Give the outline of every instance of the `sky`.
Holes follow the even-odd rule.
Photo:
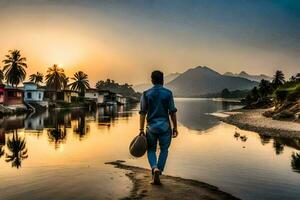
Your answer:
[[[153,69],[160,69],[166,74],[174,72],[183,72],[190,68],[198,66],[207,66],[221,73],[229,71],[234,72],[246,71],[252,74],[263,74],[272,75],[278,69],[283,70],[287,77],[300,71],[300,1],[296,0],[134,0],[88,0],[84,1],[72,0],[0,0],[0,59],[4,59],[9,49],[20,49],[22,55],[27,58],[28,67],[27,74],[29,75],[38,71],[45,74],[48,67],[58,64],[64,68],[68,76],[72,76],[76,71],[81,70],[88,74],[92,86],[99,80],[110,78],[122,83],[138,84],[149,81],[149,75]]]

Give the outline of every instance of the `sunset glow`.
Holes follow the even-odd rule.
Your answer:
[[[288,6],[299,6],[298,3],[287,5],[286,10],[279,10],[274,3],[253,4],[249,2],[245,4],[236,3],[236,7],[247,8],[244,13],[238,12],[229,13],[225,11],[227,6],[222,3],[211,6],[207,3],[199,4],[197,10],[189,0],[185,3],[177,1],[170,5],[163,3],[147,3],[147,7],[135,1],[90,1],[83,6],[79,3],[64,2],[60,5],[46,1],[34,4],[17,1],[8,4],[0,2],[0,21],[3,27],[0,34],[0,55],[2,59],[9,49],[20,49],[22,53],[28,60],[28,73],[34,73],[38,70],[45,72],[47,68],[55,63],[62,63],[67,74],[71,75],[82,66],[93,83],[108,76],[121,82],[140,83],[149,80],[148,73],[155,68],[159,68],[167,73],[184,71],[191,67],[202,65],[208,66],[222,73],[227,71],[238,72],[246,70],[250,73],[255,73],[258,68],[264,74],[272,75],[275,70],[282,67],[290,74],[296,73],[300,61],[297,52],[299,52],[299,42],[296,36],[299,31],[298,18],[289,18]],[[278,20],[274,20],[260,11],[263,6]],[[134,76],[123,77],[129,71],[134,72]],[[285,19],[296,26],[290,26],[282,22]],[[215,15],[208,14],[206,7]],[[251,15],[257,15],[256,22]],[[295,31],[287,38],[286,34]],[[250,23],[248,27],[244,22]],[[186,12],[180,8],[186,8]],[[10,16],[14,11],[14,17]]]

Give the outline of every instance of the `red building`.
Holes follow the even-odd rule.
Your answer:
[[[23,90],[16,88],[8,86],[0,85],[0,104],[4,105],[5,106],[15,105],[19,105],[23,104]]]

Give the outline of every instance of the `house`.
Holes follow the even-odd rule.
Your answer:
[[[39,87],[36,83],[32,82],[25,82],[23,83],[24,87],[24,101],[29,101],[42,102],[44,98],[44,89]]]
[[[59,92],[58,96],[58,100],[60,100],[65,102],[70,103],[74,101],[75,101],[76,98],[78,98],[79,94],[77,91],[70,90],[66,89],[67,90],[63,90]]]
[[[90,88],[91,89],[87,89],[85,93],[85,98],[89,100],[93,100],[98,104],[104,104],[106,102],[106,98],[109,94],[109,91],[107,90],[101,90]]]
[[[120,94],[116,94],[116,102],[121,105],[127,104],[126,103],[126,97],[124,97],[124,96]]]
[[[23,90],[21,90],[21,89],[9,86],[6,86],[2,84],[1,86],[0,84],[0,104],[4,105],[5,106],[16,106],[23,105]]]
[[[47,88],[45,91],[45,98],[49,100],[50,101],[61,101],[69,103],[73,102],[77,97],[78,99],[79,93],[77,91],[69,90],[68,89],[64,90],[57,91],[57,92],[53,89]]]

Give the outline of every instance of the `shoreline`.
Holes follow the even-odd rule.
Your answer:
[[[131,181],[133,185],[129,195],[122,199],[192,199],[215,200],[235,200],[239,199],[229,194],[224,192],[220,190],[216,187],[205,183],[190,179],[184,179],[179,177],[175,177],[167,175],[162,175],[161,177],[162,185],[151,185],[151,171],[147,169],[142,168],[128,165],[124,164],[126,162],[121,160],[116,160],[118,161],[104,163],[114,166],[115,168],[122,169],[127,171],[126,176],[128,176]]]
[[[289,138],[300,138],[300,123],[291,121],[284,121],[276,120],[263,116],[262,113],[269,109],[253,109],[249,110],[243,109],[236,110],[226,111],[218,113],[212,115],[219,119],[219,120],[229,124],[234,125],[241,129],[253,131],[266,136],[280,137]]]

